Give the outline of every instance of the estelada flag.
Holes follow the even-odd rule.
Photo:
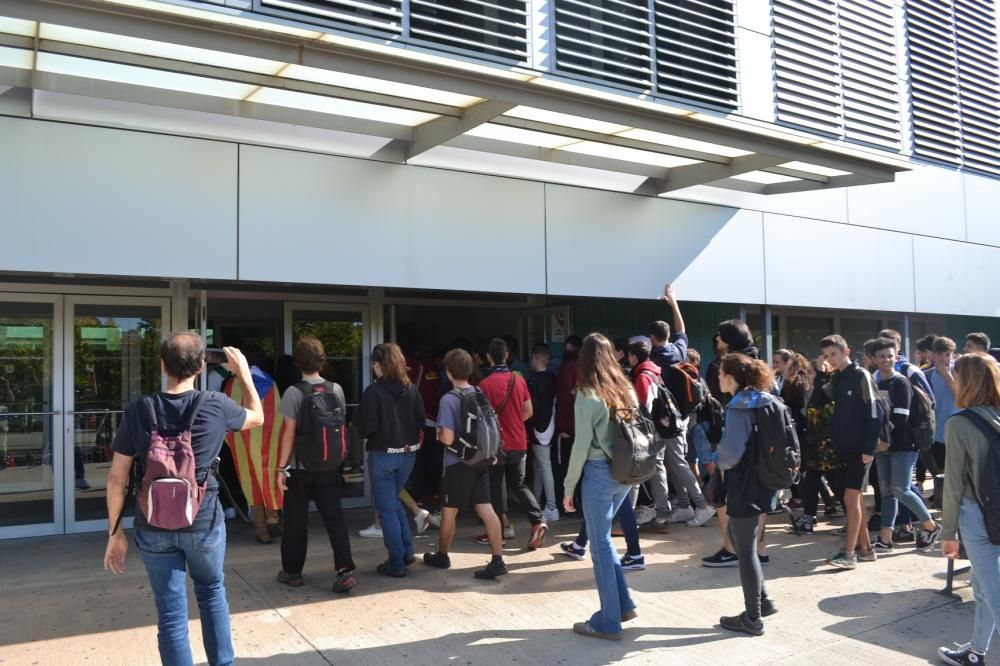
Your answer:
[[[250,369],[253,381],[261,400],[264,413],[264,423],[262,427],[227,434],[226,439],[232,453],[243,493],[251,505],[263,504],[266,510],[277,510],[283,507],[283,494],[277,485],[275,470],[278,460],[280,440],[284,425],[279,408],[280,396],[273,379],[266,373],[254,366]],[[224,384],[223,391],[238,404],[242,404],[244,389],[242,383],[231,377]]]

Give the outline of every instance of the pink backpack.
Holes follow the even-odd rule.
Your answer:
[[[150,526],[168,530],[176,530],[190,527],[197,516],[207,488],[207,476],[204,484],[198,484],[196,478],[196,465],[192,444],[192,425],[206,396],[206,392],[200,392],[193,401],[183,425],[176,427],[176,434],[168,437],[161,434],[155,407],[152,397],[147,396],[141,400],[150,424],[150,445],[145,459],[144,474],[137,493],[138,505]]]

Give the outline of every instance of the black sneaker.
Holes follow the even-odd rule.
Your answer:
[[[733,567],[738,565],[738,559],[737,555],[728,551],[724,547],[712,556],[702,558],[703,566],[713,568]]]
[[[758,556],[759,563],[763,566],[769,565],[770,561],[770,559],[769,555],[758,555],[757,558]]]
[[[768,617],[777,613],[778,609],[770,597],[762,597],[761,602],[761,617]]]
[[[389,561],[385,561],[377,566],[376,572],[381,575],[397,578],[402,578],[407,576],[406,568],[397,570],[398,569],[393,568]]]
[[[972,651],[970,644],[957,646],[957,649],[949,649],[942,647],[938,649],[939,656],[943,662],[952,666],[985,666],[986,662],[985,655],[977,653]]]
[[[914,531],[903,528],[898,528],[893,534],[893,541],[896,543],[913,543],[915,540],[915,536]]]
[[[491,560],[484,568],[476,570],[474,573],[474,577],[482,580],[493,580],[500,576],[508,573],[505,563],[501,560]]]
[[[425,553],[423,556],[423,560],[424,564],[433,567],[443,569],[450,569],[450,559],[448,554],[437,552],[432,553]]]
[[[764,632],[764,628],[762,619],[752,620],[747,616],[746,611],[737,616],[725,617],[720,617],[720,626],[725,629],[749,634],[755,636],[761,636]]]
[[[415,563],[416,560],[415,555],[411,554],[404,557],[404,564],[405,566],[409,566]]]
[[[882,541],[880,537],[875,537],[872,542],[872,548],[877,552],[891,552],[894,547],[892,543],[886,543]]]
[[[916,539],[916,549],[920,551],[926,551],[931,549],[937,543],[942,531],[942,527],[940,523],[935,523],[935,528],[929,532],[922,529],[917,532]]]
[[[830,517],[837,515],[841,511],[836,504],[826,504],[824,511],[824,515]]]

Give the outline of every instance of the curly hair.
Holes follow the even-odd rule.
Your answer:
[[[737,353],[729,353],[722,357],[720,371],[733,378],[740,390],[748,388],[755,388],[761,391],[770,391],[774,385],[774,376],[772,371],[765,362]]]

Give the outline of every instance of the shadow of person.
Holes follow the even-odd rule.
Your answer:
[[[668,648],[683,648],[739,636],[715,627],[654,627],[630,626],[624,630],[622,641],[607,641],[575,636],[571,628],[538,630],[491,630],[448,634],[429,640],[421,640],[357,649],[336,649],[235,659],[237,665],[267,664],[271,666],[305,666],[329,664],[342,664],[387,666],[397,664],[409,666],[448,663],[482,664],[523,663],[527,653],[529,662],[537,664],[567,662],[601,664],[631,659],[639,659],[648,652]]]

